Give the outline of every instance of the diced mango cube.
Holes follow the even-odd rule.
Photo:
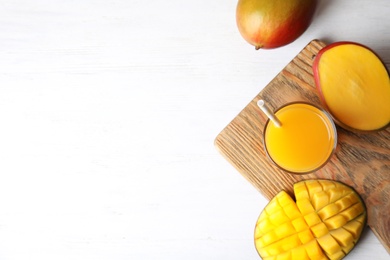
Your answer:
[[[297,234],[295,234],[293,235],[277,241],[274,243],[269,245],[264,248],[267,252],[268,253],[267,256],[271,256],[281,254],[294,248],[301,245],[301,243],[299,239]]]
[[[292,222],[291,222],[293,226],[297,232],[300,232],[304,230],[308,229],[308,226],[306,222],[303,217],[299,217],[299,218],[292,220]]]
[[[294,185],[294,194],[296,198],[296,201],[299,201],[303,199],[309,199],[309,193],[305,184],[305,182],[299,182],[295,184]]]
[[[318,238],[323,236],[329,233],[329,231],[326,225],[322,222],[320,223],[319,223],[315,225],[310,228],[315,237]]]
[[[256,228],[255,237],[258,237],[262,235],[267,233],[275,228],[277,227],[275,226],[269,218],[265,218],[267,219],[264,219],[258,223],[257,222]]]
[[[339,260],[345,257],[345,253],[343,251],[339,251],[332,255],[327,255],[328,258],[332,260]]]
[[[320,191],[320,192],[315,193],[312,198],[312,200],[311,200],[314,207],[317,211],[321,209],[327,205],[329,204],[329,198],[328,194],[324,191]]]
[[[293,248],[291,252],[292,259],[309,260],[310,260],[309,256],[307,254],[306,250],[304,246],[298,246],[300,247]]]
[[[333,216],[334,216],[340,212],[340,208],[338,204],[333,203],[323,207],[319,212],[318,210],[318,214],[322,220],[325,220]]]
[[[316,240],[313,240],[306,244],[305,243],[305,248],[308,256],[309,256],[310,259],[314,259],[318,260],[327,259],[327,258],[323,252],[321,248],[317,242]]]
[[[321,185],[323,189],[323,191],[327,191],[331,189],[336,187],[336,185],[333,181],[327,180],[320,180],[319,182]]]
[[[258,243],[262,245],[263,245],[263,247],[267,246],[273,243],[279,239],[277,235],[274,231],[271,231],[267,233],[260,238],[261,242]]]
[[[347,197],[351,200],[352,204],[358,203],[362,201],[361,200],[357,194],[356,193],[352,193],[346,196]]]
[[[334,230],[330,231],[330,233],[332,236],[338,243],[340,245],[343,247],[346,247],[354,242],[354,238],[352,234],[346,230],[342,228],[341,228]]]
[[[286,222],[289,222],[290,220],[290,219],[285,213],[282,209],[281,211],[278,211],[271,215],[269,218],[274,225],[276,226]]]
[[[293,235],[284,239],[279,242],[282,247],[284,251],[287,251],[299,246],[302,244],[297,234]]]
[[[346,218],[342,215],[336,215],[324,221],[325,225],[327,226],[329,230],[333,230],[341,227],[345,225],[347,222]]]
[[[339,188],[334,187],[336,188],[330,189],[328,192],[329,196],[329,200],[331,204],[332,203],[338,200],[343,197],[344,191],[339,189]]]
[[[355,239],[353,242],[345,246],[342,246],[342,251],[346,254],[347,254],[352,250],[355,245],[355,241],[356,243]]]
[[[257,239],[261,238],[263,234],[261,229],[256,226],[254,236],[255,239]]]
[[[340,213],[346,218],[347,221],[351,220],[355,218],[364,212],[365,210],[364,206],[360,203],[358,203],[354,205]]]
[[[290,260],[292,259],[291,252],[292,251],[288,251],[284,253],[278,255],[276,259],[279,260]]]
[[[255,246],[257,251],[262,258],[270,257],[269,256],[269,254],[267,250],[263,246],[259,244],[259,240],[255,240]]]
[[[258,218],[257,223],[263,220],[264,219],[268,218],[269,216],[266,212],[265,210],[263,211],[262,212]]]
[[[339,182],[335,182],[336,188],[342,191],[343,192],[343,196],[347,196],[346,195],[354,192],[351,188],[346,185]]]
[[[335,204],[339,206],[340,211],[342,211],[348,208],[353,205],[353,204],[350,198],[352,196],[348,195],[338,200],[333,204]]]
[[[274,230],[275,234],[276,234],[277,238],[281,239],[282,238],[289,236],[293,234],[296,234],[295,228],[293,226],[291,222],[287,222],[283,224],[282,224]]]
[[[265,209],[265,211],[266,211],[268,215],[271,215],[278,211],[282,210],[282,208],[279,203],[277,199],[275,198],[273,198],[269,203]]]
[[[297,206],[300,211],[302,215],[305,215],[315,211],[315,210],[310,201],[308,198],[304,198],[300,200],[299,200],[296,202]]]
[[[312,233],[309,229],[306,230],[299,233],[298,232],[298,236],[300,240],[302,243],[303,244],[309,243],[310,241],[314,241],[314,237]]]
[[[310,213],[304,216],[304,218],[309,227],[313,226],[319,223],[321,223],[321,219],[320,218],[316,212],[311,212],[313,213]]]
[[[285,206],[284,209],[284,211],[288,218],[292,220],[302,216],[302,215],[297,206],[295,202],[293,203],[295,204],[290,204]]]
[[[255,244],[257,248],[262,248],[268,245],[266,243],[264,240],[264,237],[257,237],[259,238],[255,238]]]
[[[328,233],[328,234],[319,238],[317,238],[317,240],[319,244],[326,253],[326,254],[331,255],[335,254],[341,251],[341,247],[340,246],[334,238]]]
[[[356,220],[353,220],[344,225],[343,228],[345,229],[353,235],[354,239],[355,239],[359,238],[364,226],[362,223],[355,219]]]
[[[305,182],[308,190],[309,191],[309,195],[311,199],[313,198],[314,194],[318,192],[323,191],[322,185],[316,180],[310,180]]]
[[[294,200],[284,191],[279,193],[276,196],[277,199],[279,204],[282,208],[290,204],[295,204]]]
[[[363,214],[357,217],[356,218],[355,220],[363,224],[365,224],[366,220],[366,212],[363,213]]]

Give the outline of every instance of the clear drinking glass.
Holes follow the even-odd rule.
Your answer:
[[[335,150],[337,145],[337,133],[335,125],[330,114],[323,109],[315,105],[303,101],[301,102],[295,102],[286,104],[275,111],[275,115],[282,124],[279,128],[273,121],[268,120],[265,125],[263,140],[266,153],[270,160],[283,170],[295,174],[306,174],[318,170],[328,162]]]

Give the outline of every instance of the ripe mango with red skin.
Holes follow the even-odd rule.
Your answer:
[[[307,29],[310,24],[316,9],[317,0],[239,0],[237,5],[236,14],[236,20],[239,31],[245,40],[257,49],[270,49],[280,47],[294,41]]]

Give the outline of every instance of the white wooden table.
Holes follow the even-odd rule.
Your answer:
[[[214,148],[213,139],[281,69],[311,40],[316,38],[329,42],[344,40],[356,41],[367,45],[376,51],[390,68],[390,0],[320,0],[316,15],[309,29],[294,43],[278,49],[256,51],[241,38],[235,24],[236,1],[216,0],[172,0],[168,1],[114,0],[75,0],[2,0],[0,7],[0,260],[38,260],[201,259],[260,259],[254,247],[253,232],[255,221],[267,202]],[[389,254],[370,230],[366,230],[359,244],[345,259],[390,259]]]

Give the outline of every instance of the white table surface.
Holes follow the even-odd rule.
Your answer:
[[[316,15],[309,29],[296,41],[279,49],[256,51],[240,37],[235,22],[236,0],[172,0],[168,1],[150,0],[52,0],[2,0],[0,7],[0,260],[40,260],[201,259],[260,259],[254,247],[253,230],[257,217],[267,202],[216,150],[213,143],[216,136],[311,39],[319,39],[329,42],[344,40],[356,41],[367,45],[377,52],[390,68],[390,0],[320,0]],[[390,259],[389,254],[371,231],[366,229],[358,246],[344,259]]]

